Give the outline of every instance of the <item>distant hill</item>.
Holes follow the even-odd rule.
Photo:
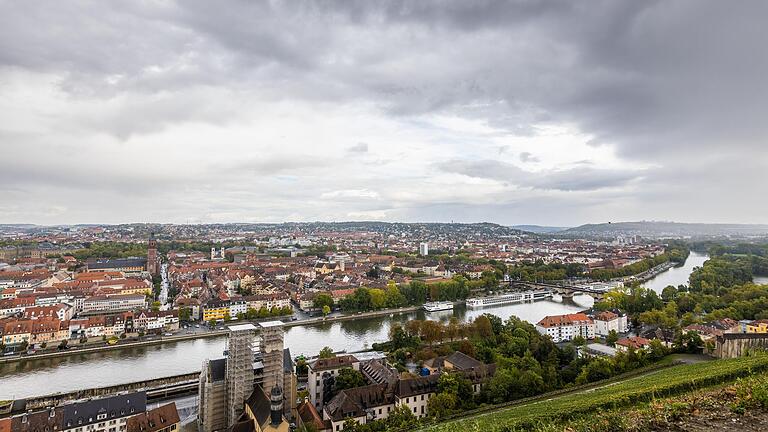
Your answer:
[[[515,225],[510,227],[511,228],[523,231],[542,234],[547,233],[553,233],[563,231],[569,229],[568,227],[541,226],[537,225]]]
[[[624,222],[593,224],[587,224],[565,230],[558,233],[567,236],[586,236],[609,237],[635,235],[652,238],[669,237],[739,237],[764,236],[768,235],[768,225],[752,224],[720,224],[688,223],[645,221]]]

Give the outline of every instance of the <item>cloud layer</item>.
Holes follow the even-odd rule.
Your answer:
[[[484,221],[565,225],[629,219],[767,223],[768,203],[763,199],[768,163],[767,80],[765,2],[507,1],[403,1],[230,2],[225,7],[209,2],[26,2],[0,5],[0,222],[55,223],[114,222],[199,222],[374,219],[410,221]]]

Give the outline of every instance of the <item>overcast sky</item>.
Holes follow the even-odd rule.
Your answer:
[[[676,1],[372,1],[292,2],[136,1],[122,2],[0,1],[0,223],[241,222],[351,220],[493,222],[562,225],[625,220],[768,223],[768,1]]]

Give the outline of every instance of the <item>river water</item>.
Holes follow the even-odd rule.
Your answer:
[[[41,360],[32,360],[0,365],[0,400],[27,397],[94,387],[106,386],[198,371],[205,359],[221,357],[224,347],[224,337],[218,337],[169,343],[160,345]],[[453,310],[427,314],[423,311],[308,326],[297,326],[286,329],[285,343],[294,356],[300,354],[315,355],[325,346],[329,346],[336,351],[345,350],[349,352],[369,348],[372,343],[386,341],[392,322],[405,322],[415,319],[427,319],[447,321],[454,315],[462,321],[470,321],[484,313],[491,313],[505,319],[513,315],[533,323],[548,315],[571,313],[591,307],[594,301],[588,296],[576,296],[572,299],[556,298],[530,303],[498,306],[479,309],[468,309],[461,304]],[[707,255],[691,253],[684,266],[672,269],[655,277],[644,285],[659,292],[668,285],[675,285],[687,283],[688,276],[694,267],[702,265]]]

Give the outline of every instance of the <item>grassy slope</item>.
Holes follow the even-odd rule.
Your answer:
[[[501,409],[494,411],[431,426],[424,429],[431,432],[454,431],[491,431],[514,427],[531,428],[550,420],[563,419],[602,409],[626,406],[725,382],[760,371],[768,370],[768,356],[759,356],[675,366],[618,382],[609,383],[598,387]]]

